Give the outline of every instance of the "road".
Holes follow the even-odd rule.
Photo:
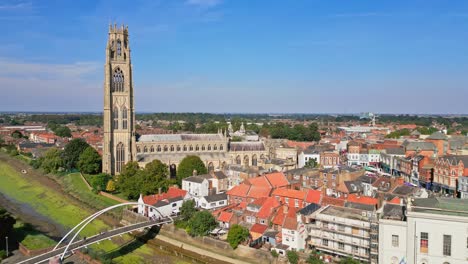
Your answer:
[[[128,226],[123,227],[99,234],[89,238],[80,240],[70,245],[68,252],[72,252],[72,251],[98,242],[104,240],[136,230],[156,225],[160,225],[172,222],[168,217],[167,220],[157,221],[150,221]],[[60,255],[65,251],[65,247],[58,248],[59,249],[45,253],[23,261],[17,264],[25,264],[42,263],[54,257],[55,256]]]

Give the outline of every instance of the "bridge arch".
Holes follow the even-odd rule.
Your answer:
[[[90,223],[98,217],[106,212],[119,207],[131,205],[145,206],[145,207],[154,209],[161,217],[165,217],[169,218],[173,223],[173,218],[169,215],[165,216],[155,207],[154,206],[142,203],[134,202],[126,202],[128,203],[123,203],[111,206],[103,209],[93,214],[82,221],[69,231],[59,242],[54,248],[53,250],[56,250],[61,243],[71,234],[78,228],[80,229],[75,233],[75,234],[67,245],[65,249],[60,258],[62,260],[63,260],[70,246],[81,231]]]

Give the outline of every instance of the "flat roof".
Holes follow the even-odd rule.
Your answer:
[[[411,211],[416,212],[445,215],[462,216],[468,217],[468,203],[463,199],[448,198],[436,197],[431,198],[415,198],[412,202]]]
[[[362,210],[358,209],[344,207],[328,206],[322,211],[318,214],[323,214],[345,218],[362,221],[369,221],[369,217],[368,216],[367,211]]]

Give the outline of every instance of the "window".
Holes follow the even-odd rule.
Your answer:
[[[358,254],[359,250],[359,247],[354,245],[352,247],[352,251],[354,254]]]
[[[112,78],[112,91],[115,92],[123,92],[124,90],[124,76],[123,72],[120,68],[116,68],[114,71]]]
[[[205,151],[205,147],[206,146],[202,145],[201,150],[204,151]]]
[[[208,151],[212,150],[211,149],[211,145],[208,145],[207,148]]]
[[[216,206],[216,203],[210,203],[211,208],[212,207]]]
[[[174,147],[175,146],[171,145],[170,150],[172,153],[174,151]]]
[[[166,146],[164,146],[163,151],[166,152],[168,151],[168,147]]]
[[[187,151],[187,146],[185,144],[183,147],[183,151]]]
[[[178,145],[176,149],[178,151],[182,150],[180,149],[182,148]]]
[[[213,148],[215,150],[217,150],[217,145],[214,145]]]
[[[398,247],[399,245],[399,236],[397,235],[392,235],[392,246],[394,247]]]
[[[344,243],[340,242],[338,242],[338,247],[340,250],[344,250]]]
[[[196,145],[195,150],[198,151],[199,151],[199,147],[200,146]]]
[[[190,145],[189,150],[192,151],[193,151],[193,147],[194,146]]]
[[[112,114],[113,116],[113,125],[114,129],[119,129],[119,111],[118,107],[114,107],[113,110]]]
[[[289,198],[286,197],[285,199],[285,203],[289,203]]]
[[[150,151],[150,152],[154,152],[154,146],[151,146]]]
[[[328,246],[328,240],[327,239],[323,239],[322,241],[322,245],[324,246]]]
[[[298,199],[295,199],[295,207],[298,208],[299,207],[299,203]]]
[[[225,203],[225,201],[219,201],[218,205],[219,204],[220,205],[224,205]]]
[[[220,148],[218,149],[223,150],[223,145],[220,145]]]
[[[121,42],[119,39],[117,42],[117,55],[120,56],[121,56]]]
[[[428,253],[428,233],[424,232],[421,232],[420,237],[420,252],[423,253]]]
[[[147,146],[144,146],[143,151],[144,153],[148,152]]]
[[[345,232],[345,226],[343,225],[338,225],[338,231],[343,232]]]
[[[122,129],[127,129],[127,123],[128,125],[127,117],[128,113],[127,112],[127,108],[124,106],[122,109]]]
[[[123,143],[119,143],[117,146],[116,151],[116,172],[119,173],[120,173],[123,168],[125,164],[125,151]]]
[[[161,152],[161,146],[158,145],[157,148],[157,152]]]
[[[443,235],[443,255],[446,256],[451,256],[451,235]]]

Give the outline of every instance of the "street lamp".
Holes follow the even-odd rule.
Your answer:
[[[5,237],[6,241],[6,256],[7,258],[9,254],[8,251],[8,236]]]

